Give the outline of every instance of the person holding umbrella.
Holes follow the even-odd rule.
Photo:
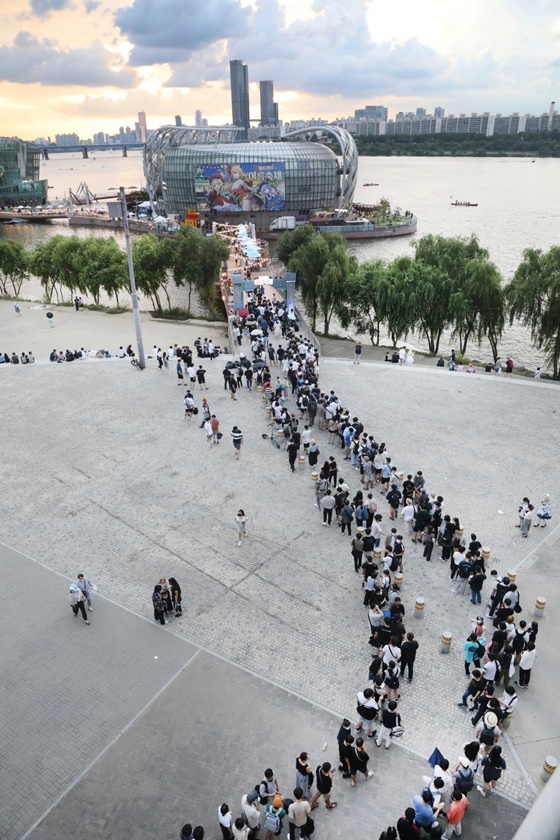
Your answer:
[[[46,314],[48,321],[50,327],[54,327],[54,323],[53,321],[54,317],[54,313],[50,311],[49,310]]]

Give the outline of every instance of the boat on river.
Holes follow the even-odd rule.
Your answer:
[[[460,206],[473,207],[477,207],[479,203],[474,203],[466,201],[456,201],[451,203],[451,206]]]

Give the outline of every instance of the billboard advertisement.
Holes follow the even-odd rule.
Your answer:
[[[198,211],[231,213],[257,211],[277,211],[285,209],[285,162],[269,163],[252,162],[235,164],[200,164],[195,169],[195,188]]]

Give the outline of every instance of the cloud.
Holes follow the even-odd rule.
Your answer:
[[[64,50],[58,47],[55,42],[46,38],[39,40],[28,32],[22,31],[16,35],[12,46],[0,46],[0,80],[24,84],[38,83],[47,86],[65,86],[112,87],[129,88],[134,86],[137,81],[135,72],[126,67],[118,73],[111,69],[109,65],[110,56],[99,43],[93,43],[91,47]]]
[[[44,17],[50,15],[51,12],[55,11],[59,11],[69,7],[70,5],[70,0],[31,0],[30,4],[32,13],[38,17]]]
[[[101,5],[101,0],[84,0],[84,7],[87,14],[89,14],[96,9]]]
[[[135,45],[129,60],[130,65],[139,66],[147,60],[156,63],[174,63],[188,59],[194,51],[203,49],[224,39],[245,26],[251,15],[250,8],[243,8],[237,0],[142,0],[133,0],[132,6],[119,8],[115,14],[115,23],[122,35]]]

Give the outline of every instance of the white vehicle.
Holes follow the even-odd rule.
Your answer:
[[[288,230],[295,229],[296,225],[296,216],[284,216],[273,220],[270,226],[270,230]]]

